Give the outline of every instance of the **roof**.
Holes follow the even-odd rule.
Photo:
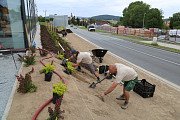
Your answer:
[[[101,25],[108,24],[108,22],[106,21],[96,21],[95,24],[97,25]]]

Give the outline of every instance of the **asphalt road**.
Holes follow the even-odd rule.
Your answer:
[[[120,39],[110,36],[104,35],[100,33],[94,32],[90,32],[86,30],[69,28],[73,31],[73,32],[80,36],[97,45],[115,54],[120,57],[125,59],[130,62],[151,72],[175,84],[179,86],[180,86],[180,54],[175,53],[158,49],[142,45],[123,40],[124,39]]]

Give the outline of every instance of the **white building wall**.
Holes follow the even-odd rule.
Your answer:
[[[67,27],[68,25],[68,15],[62,15],[60,16],[54,16],[54,18],[53,22],[56,28],[58,26],[63,26]]]

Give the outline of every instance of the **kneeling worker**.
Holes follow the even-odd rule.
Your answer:
[[[81,62],[88,65],[90,69],[90,72],[96,76],[98,81],[100,80],[99,75],[98,77],[97,71],[96,73],[93,65],[92,60],[92,59],[90,55],[91,54],[89,54],[86,52],[80,52],[73,49],[71,52],[70,56],[72,56],[68,59],[70,62],[71,59],[76,58],[77,59],[76,64],[71,65],[74,67],[78,66],[80,69],[80,64]]]
[[[110,73],[116,73],[116,77],[115,81],[109,89],[105,92],[100,95],[101,99],[104,100],[104,96],[108,94],[114,90],[117,86],[118,84],[122,84],[122,82],[124,83],[123,88],[123,94],[118,98],[115,99],[119,100],[125,100],[124,104],[122,104],[124,105],[120,107],[123,109],[126,109],[128,107],[129,97],[130,97],[129,92],[133,89],[135,85],[138,80],[138,76],[135,70],[134,69],[124,65],[122,64],[116,63],[109,66],[109,73],[107,75],[108,77]]]

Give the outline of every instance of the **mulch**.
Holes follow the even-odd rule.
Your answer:
[[[40,26],[41,32],[41,42],[43,49],[45,49],[53,53],[57,54],[58,52],[58,51],[62,50],[61,47],[56,47],[54,41],[51,36],[47,30],[48,29],[44,26],[42,25]],[[71,47],[69,45],[65,46],[63,46],[61,39],[60,37],[58,40],[62,46],[65,50],[64,54],[65,58],[69,58],[70,57],[69,53],[70,55]]]
[[[54,41],[51,36],[47,30],[48,29],[44,26],[42,25],[40,26],[41,32],[41,40],[42,48],[47,50],[53,53],[57,54],[58,52],[58,51],[62,50],[61,47],[56,47]],[[64,56],[67,60],[70,56],[70,52],[73,48],[68,44],[69,45],[64,46],[61,40],[61,38],[58,39],[58,40],[62,46],[65,50],[64,55]],[[87,64],[85,64],[81,63],[81,66],[88,70],[90,70]],[[73,32],[69,29],[65,30],[69,33],[71,33]],[[76,59],[73,59],[72,62],[75,63],[76,61]],[[96,71],[96,67],[97,68],[99,67],[94,65]]]

